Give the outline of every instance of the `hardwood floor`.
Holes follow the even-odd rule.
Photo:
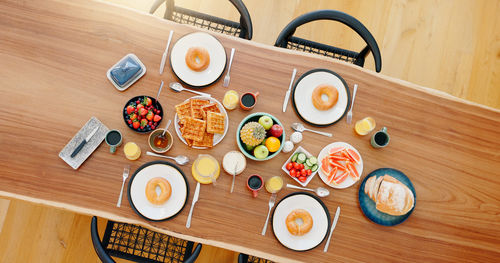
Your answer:
[[[383,66],[381,73],[449,93],[455,96],[488,106],[500,108],[500,15],[500,1],[491,0],[421,1],[386,0],[382,1],[320,0],[245,0],[252,18],[254,33],[253,41],[272,45],[279,33],[289,21],[303,13],[319,9],[334,9],[346,12],[359,19],[372,33],[378,42],[382,55]],[[90,238],[90,217],[17,200],[0,199],[0,262],[100,262],[94,252]],[[326,21],[320,21],[298,28],[297,34],[302,37],[354,50],[360,50],[363,46],[360,38],[351,33],[345,26]],[[176,0],[179,6],[235,20],[239,17],[230,4],[219,0]],[[208,246],[204,246],[198,262],[237,262],[237,253]],[[153,0],[106,0],[111,2],[147,12]],[[373,69],[373,60],[370,56],[365,67]],[[163,16],[163,5],[154,15]],[[100,220],[100,231],[104,230],[104,220]]]

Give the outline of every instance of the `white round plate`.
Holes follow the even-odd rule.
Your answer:
[[[337,185],[333,184],[334,183],[328,184],[327,175],[322,172],[321,166],[318,170],[318,174],[323,182],[329,186],[333,188],[342,189],[349,187],[356,183],[362,177],[363,167],[363,161],[362,157],[358,151],[354,147],[347,143],[343,142],[335,142],[328,145],[322,149],[318,156],[318,162],[320,166],[321,164],[321,160],[329,154],[329,150],[334,147],[344,147],[347,149],[353,149],[360,157],[360,164],[354,164],[360,176],[358,180],[355,181],[350,175],[341,183]]]
[[[322,243],[328,233],[330,218],[329,212],[322,202],[311,194],[302,192],[297,192],[289,195],[282,199],[277,205],[273,213],[272,224],[274,234],[281,244],[290,249],[297,251],[304,251],[312,249]],[[288,230],[286,224],[286,218],[294,209],[303,209],[309,212],[313,219],[313,226],[309,232],[302,236],[293,236]]]
[[[216,99],[202,96],[195,96],[186,100],[186,101],[192,99],[199,99],[210,100],[210,103],[216,103],[221,113],[225,115],[225,122],[224,133],[222,134],[214,134],[214,137],[213,146],[217,145],[225,136],[227,132],[229,124],[229,120],[228,115],[225,109],[221,103]],[[186,141],[182,136],[180,129],[179,123],[179,119],[177,114],[176,112],[174,119],[174,124],[176,133],[178,137],[183,143],[187,145]],[[203,147],[191,146],[192,148],[199,149],[207,149],[207,147]]]
[[[158,221],[168,219],[178,214],[183,208],[187,200],[188,192],[188,188],[186,179],[178,169],[169,163],[164,161],[154,161],[141,166],[134,174],[129,184],[129,200],[133,208],[142,216],[150,220]],[[163,205],[155,205],[149,202],[144,191],[149,180],[157,177],[161,177],[166,179],[171,185],[172,191],[171,196]]]
[[[347,85],[343,79],[335,73],[326,69],[314,69],[303,74],[294,86],[292,100],[294,108],[301,119],[310,124],[318,126],[328,126],[335,123],[342,118],[347,111],[350,101],[350,94]],[[323,84],[327,84],[336,88],[338,92],[338,102],[330,109],[325,111],[321,111],[315,108],[312,102],[312,94],[315,88]]]
[[[226,53],[222,44],[213,36],[207,33],[201,32],[194,33],[188,34],[181,38],[173,45],[170,56],[170,61],[171,67],[174,73],[180,80],[188,85],[195,87],[205,87],[217,81],[224,71],[226,66]],[[189,48],[192,47],[203,47],[208,51],[210,58],[210,65],[204,70],[199,72],[191,70],[187,65],[185,61],[185,57]]]

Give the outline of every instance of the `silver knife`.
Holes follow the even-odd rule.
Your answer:
[[[82,141],[72,153],[71,156],[71,158],[75,157],[84,146],[95,134],[99,128],[99,126],[98,126]]]
[[[200,184],[198,181],[197,184],[193,198],[192,203],[188,217],[186,224],[186,228],[190,228],[191,222],[192,217],[193,209],[197,201],[198,201],[200,189]]]
[[[340,207],[337,207],[336,213],[334,219],[332,223],[331,229],[329,235],[329,236],[326,243],[324,248],[324,252],[327,252],[328,250],[329,245],[332,235],[334,229],[335,229],[340,213]]]
[[[286,112],[287,107],[289,99],[292,86],[293,85],[297,70],[297,69],[294,68],[292,75],[291,81],[289,85],[289,87],[286,93],[283,105],[283,112]]]
[[[159,71],[160,75],[163,73],[166,60],[167,54],[168,56],[168,51],[172,38],[173,34],[173,30],[171,30],[169,36],[168,40],[164,53],[163,53],[161,62]]]

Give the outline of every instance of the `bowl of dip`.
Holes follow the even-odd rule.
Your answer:
[[[168,130],[166,131],[163,139],[159,136],[166,130],[162,129],[157,129],[150,133],[148,140],[148,145],[150,146],[151,150],[157,153],[164,153],[168,151],[171,147],[173,143],[172,136],[172,135]]]

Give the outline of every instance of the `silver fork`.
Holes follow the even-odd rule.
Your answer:
[[[271,210],[273,207],[275,203],[276,199],[276,193],[273,193],[269,201],[269,209],[265,223],[264,227],[262,231],[261,235],[265,235],[267,228],[268,223]]]
[[[123,175],[123,179],[120,193],[119,198],[117,203],[117,207],[120,207],[121,205],[123,193],[123,190],[125,182],[129,175],[130,165],[128,165],[124,167]]]
[[[230,80],[230,72],[233,59],[235,50],[235,48],[232,48],[231,51],[230,60],[228,70],[226,76],[225,76],[223,85],[224,87],[228,87]]]
[[[347,124],[351,124],[352,120],[352,112],[355,99],[357,89],[358,85],[356,84],[354,84],[353,96],[350,109],[347,115]]]

